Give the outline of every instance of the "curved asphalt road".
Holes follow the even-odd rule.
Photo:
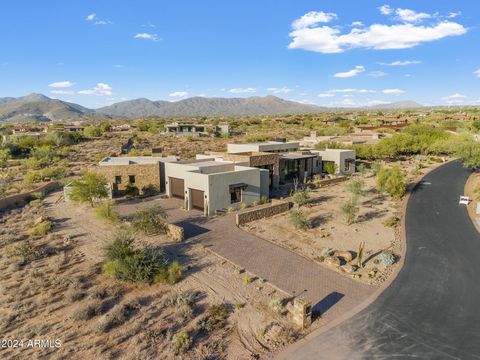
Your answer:
[[[459,195],[463,194],[464,185],[470,173],[456,161],[440,167],[425,177],[410,197],[406,213],[407,251],[405,265],[392,285],[373,303],[354,317],[327,331],[312,338],[303,347],[279,357],[290,359],[445,359],[480,359],[480,237],[469,217],[465,206],[458,205]]]

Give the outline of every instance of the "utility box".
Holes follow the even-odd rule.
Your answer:
[[[312,321],[312,306],[311,301],[301,295],[300,297],[295,298],[293,306],[293,319],[296,324],[301,327],[305,328],[311,325]]]

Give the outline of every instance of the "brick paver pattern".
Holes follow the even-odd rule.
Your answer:
[[[251,273],[266,280],[282,290],[292,295],[305,294],[312,302],[314,308],[322,313],[322,317],[326,320],[332,319],[344,313],[364,300],[375,291],[376,287],[364,284],[328,269],[293,252],[244,231],[235,225],[235,218],[233,214],[207,219],[198,211],[186,211],[180,210],[181,201],[177,199],[162,199],[154,198],[140,203],[120,206],[120,214],[129,214],[141,208],[160,206],[167,212],[169,222],[181,225],[185,228],[186,240],[202,243],[217,254],[225,258]]]

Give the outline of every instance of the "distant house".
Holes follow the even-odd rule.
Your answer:
[[[84,127],[83,126],[71,125],[67,125],[63,127],[62,131],[68,133],[80,133],[84,131]]]
[[[120,125],[116,125],[112,126],[112,131],[127,131],[133,128],[132,127],[130,124],[122,124]]]
[[[226,124],[222,125],[204,124],[182,123],[175,122],[171,124],[166,124],[165,127],[167,133],[173,133],[177,136],[203,136],[229,134],[229,126]]]
[[[122,195],[125,191],[129,183],[139,189],[140,195],[150,189],[159,192],[165,191],[165,163],[172,162],[176,162],[180,159],[174,156],[164,157],[139,156],[137,157],[106,157],[99,162],[98,172],[105,176],[107,180],[112,186],[112,191],[114,196]]]
[[[250,205],[254,202],[259,202],[262,196],[269,197],[269,182],[267,170],[238,165],[233,162],[211,159],[202,159],[198,160],[165,163],[166,183],[166,191],[168,196],[184,199],[184,205],[187,210],[196,209],[203,210],[206,215],[213,215],[220,211],[224,211],[229,208],[238,209],[242,204]]]

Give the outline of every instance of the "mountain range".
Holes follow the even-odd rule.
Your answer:
[[[93,120],[122,117],[129,118],[150,117],[203,116],[232,116],[275,115],[315,113],[339,110],[337,109],[296,102],[282,99],[274,96],[238,98],[218,98],[194,97],[174,102],[164,101],[153,101],[143,98],[120,102],[112,105],[96,109],[91,109],[72,103],[50,98],[44,95],[35,93],[27,96],[17,98],[11,97],[0,98],[0,122],[53,121],[70,121]],[[395,109],[418,108],[423,106],[413,101],[398,102],[373,106],[369,109]]]

